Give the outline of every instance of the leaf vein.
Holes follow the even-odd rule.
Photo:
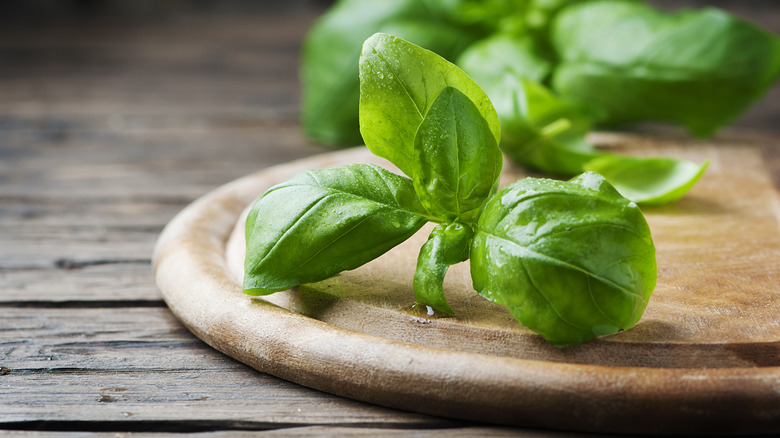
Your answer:
[[[478,231],[484,233],[487,235],[509,243],[519,248],[523,251],[556,264],[582,273],[615,288],[623,293],[633,297],[642,297],[636,292],[632,291],[621,285],[609,279],[587,270],[583,268],[564,261],[524,246],[504,237],[482,230]]]

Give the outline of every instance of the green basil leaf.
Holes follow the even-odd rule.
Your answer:
[[[605,178],[625,197],[635,202],[646,205],[660,205],[676,201],[685,195],[696,183],[704,173],[710,161],[700,164],[672,158],[638,157],[614,155],[606,155],[588,162],[584,168],[600,174]]]
[[[584,0],[529,0],[527,9],[525,12],[525,21],[527,26],[537,39],[546,39],[549,28],[556,14],[569,5],[574,4]]]
[[[443,89],[449,86],[456,88],[472,101],[486,120],[496,141],[500,140],[500,128],[498,118],[488,97],[464,72],[437,54],[393,36],[379,33],[365,41],[359,64],[360,80],[360,129],[366,144],[373,153],[392,162],[408,176],[413,177],[414,138],[418,128],[430,106]]]
[[[475,289],[485,298],[506,306],[518,321],[557,346],[571,345],[634,326],[641,316],[656,283],[655,251],[648,225],[636,204],[624,198],[599,175],[588,172],[568,182],[543,179],[526,178],[502,189],[488,202],[478,223],[470,253],[472,279]]]
[[[552,63],[546,59],[539,53],[536,42],[528,37],[517,36],[512,34],[497,34],[488,38],[478,41],[467,48],[458,58],[456,63],[461,68],[486,91],[495,107],[502,97],[500,82],[505,74],[510,73],[516,76],[542,82],[552,70]],[[497,111],[501,119],[501,112],[497,106]]]
[[[492,33],[504,33],[529,34],[539,40],[545,39],[550,22],[558,11],[568,5],[582,0],[460,0],[458,9],[460,21],[481,25]]]
[[[737,117],[768,90],[780,74],[780,38],[718,9],[662,13],[640,2],[603,0],[583,3],[566,8],[558,15],[553,27],[552,40],[561,60],[553,79],[553,88],[560,94],[589,109],[589,113],[599,122],[610,124],[647,120],[665,121],[685,125],[693,135],[708,136]]]
[[[430,106],[417,131],[414,141],[413,182],[420,201],[431,215],[453,221],[474,222],[489,196],[495,192],[502,167],[502,155],[488,124],[472,101],[455,88],[446,87]]]
[[[570,176],[582,172],[582,164],[601,154],[584,139],[590,128],[590,121],[581,113],[555,96],[540,83],[551,69],[551,64],[540,55],[537,42],[529,38],[509,35],[499,35],[476,43],[464,51],[457,63],[489,94],[500,120],[502,129],[501,149],[517,163],[525,167],[553,174]]]
[[[416,232],[427,220],[414,213],[424,211],[415,194],[411,180],[372,165],[363,164],[344,166],[332,169],[305,172],[270,189],[255,203],[248,216],[246,226],[247,249],[245,263],[244,291],[251,295],[260,295],[288,289],[303,283],[320,281],[342,271],[356,268],[384,253]]]
[[[452,59],[480,36],[474,30],[458,24],[453,17],[457,4],[444,0],[340,0],[316,21],[308,33],[303,45],[301,65],[302,95],[302,124],[308,136],[322,143],[332,145],[355,145],[363,143],[359,131],[359,80],[356,68],[363,42],[376,32],[385,32],[394,34],[435,51],[445,57]]]
[[[569,176],[581,173],[583,164],[603,154],[587,142],[585,138],[590,128],[590,121],[580,111],[558,98],[540,83],[520,77],[513,73],[507,72],[487,91],[494,101],[502,126],[501,149],[518,164],[528,168],[559,175]]]
[[[470,241],[473,236],[473,231],[466,225],[455,223],[437,225],[431,233],[427,241],[423,246],[418,257],[416,270],[414,275],[413,288],[418,303],[448,314],[455,314],[447,302],[444,294],[443,283],[445,275],[450,265],[462,262],[468,259]]]

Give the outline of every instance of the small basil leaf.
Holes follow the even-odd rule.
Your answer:
[[[455,88],[446,87],[430,106],[416,133],[414,141],[413,183],[421,202],[431,215],[444,218],[449,221],[473,222],[490,195],[495,192],[502,167],[502,155],[487,123],[470,99]]]
[[[260,295],[288,289],[301,284],[323,280],[339,272],[356,268],[384,253],[416,232],[427,221],[413,212],[422,210],[410,180],[373,165],[361,164],[316,171],[308,171],[270,189],[256,202],[247,217],[246,228],[247,251],[245,261],[244,291],[251,295]]]
[[[579,111],[554,95],[540,83],[520,77],[513,73],[505,73],[495,86],[486,90],[491,96],[495,96],[496,108],[502,124],[502,132],[501,149],[517,163],[525,167],[553,174],[569,176],[581,173],[583,164],[603,154],[586,141],[585,137],[590,129],[590,121]]]
[[[634,326],[641,316],[656,283],[655,251],[648,226],[637,205],[624,198],[598,174],[586,173],[568,182],[543,179],[526,178],[502,189],[488,202],[478,223],[470,254],[472,279],[475,289],[487,299],[506,306],[517,320],[555,345],[564,346],[577,343]]]
[[[498,118],[488,97],[464,72],[437,54],[393,36],[379,33],[368,39],[364,44],[359,64],[360,80],[360,129],[366,144],[373,153],[392,162],[408,176],[413,177],[413,156],[415,134],[430,106],[443,89],[449,86],[456,88],[472,101],[486,120],[497,143],[501,137]]]
[[[301,65],[302,95],[302,125],[308,136],[322,143],[332,145],[355,145],[363,143],[359,131],[358,111],[359,99],[359,78],[355,70],[360,54],[361,47],[366,38],[380,31],[392,33],[435,51],[445,57],[453,59],[468,45],[478,37],[472,30],[459,25],[450,17],[454,14],[453,6],[444,1],[394,0],[340,0],[316,21],[308,33],[303,45]]]
[[[562,95],[587,108],[592,116],[602,123],[613,124],[646,120],[659,120],[685,125],[693,135],[708,136],[737,117],[752,103],[767,91],[780,75],[780,38],[716,8],[664,14],[641,2],[611,1],[582,2],[566,8],[558,15],[553,27],[552,40],[561,60],[553,79],[553,88]]]
[[[431,233],[427,241],[422,247],[417,262],[417,267],[414,275],[413,288],[418,303],[448,314],[455,314],[447,302],[444,294],[443,283],[445,275],[450,265],[462,262],[468,259],[469,247],[473,232],[468,226],[458,223],[438,224]]]
[[[586,163],[585,169],[601,174],[624,196],[632,201],[646,205],[659,205],[676,201],[682,197],[691,189],[704,173],[710,161],[700,164],[672,158],[653,158],[613,155],[606,155]]]
[[[497,34],[490,37],[476,42],[463,51],[457,60],[457,65],[462,68],[465,72],[487,92],[495,107],[497,99],[502,97],[503,93],[498,92],[497,86],[504,74],[510,73],[516,76],[542,82],[550,73],[552,66],[550,62],[539,54],[535,41],[530,38],[506,34]],[[501,111],[497,109],[501,119]],[[497,92],[491,94],[491,90]]]

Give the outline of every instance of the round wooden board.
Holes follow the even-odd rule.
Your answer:
[[[631,330],[565,349],[554,348],[513,320],[506,310],[479,297],[471,288],[467,263],[452,266],[444,286],[455,317],[433,317],[413,308],[411,284],[417,253],[429,228],[369,264],[324,281],[257,299],[242,293],[243,219],[247,207],[265,190],[303,170],[360,162],[391,166],[362,148],[330,153],[267,169],[230,183],[199,199],[173,219],[160,237],[154,255],[155,279],[172,312],[195,334],[215,348],[259,370],[313,388],[371,403],[441,416],[507,424],[587,431],[634,433],[780,433],[780,288],[774,280],[780,277],[780,232],[777,215],[777,194],[763,162],[760,148],[742,140],[720,140],[707,143],[602,133],[593,139],[603,147],[643,155],[675,156],[696,161],[712,160],[709,170],[687,198],[671,206],[644,209],[658,249],[659,282],[641,322]],[[518,169],[506,164],[502,180],[503,184],[525,176]]]

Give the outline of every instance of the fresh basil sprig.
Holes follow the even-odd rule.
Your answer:
[[[473,79],[480,82],[494,103],[500,119],[502,130],[501,149],[517,163],[525,167],[560,176],[573,176],[585,170],[590,170],[600,173],[625,196],[633,201],[644,204],[661,204],[676,201],[691,189],[707,167],[680,159],[615,156],[599,150],[589,143],[586,138],[593,122],[583,111],[558,97],[538,81],[540,58],[531,42],[513,45],[514,57],[499,58],[490,65],[478,61],[485,58],[480,52],[492,51],[492,41],[503,47],[508,42],[498,39],[477,44],[465,51],[458,62]],[[530,66],[523,70],[522,65]]]
[[[245,292],[252,295],[266,294],[326,278],[370,261],[418,231],[425,222],[437,223],[419,254],[412,287],[418,303],[447,314],[455,313],[446,299],[443,283],[448,267],[470,259],[474,288],[484,297],[507,307],[517,320],[557,346],[571,345],[631,327],[639,320],[656,282],[655,250],[646,221],[636,204],[624,198],[597,173],[585,173],[570,182],[528,178],[497,191],[502,161],[496,112],[484,92],[461,70],[434,53],[387,34],[376,34],[365,42],[360,60],[361,96],[361,130],[370,150],[390,160],[411,178],[403,177],[371,165],[353,165],[304,173],[270,189],[252,206],[246,226]]]

